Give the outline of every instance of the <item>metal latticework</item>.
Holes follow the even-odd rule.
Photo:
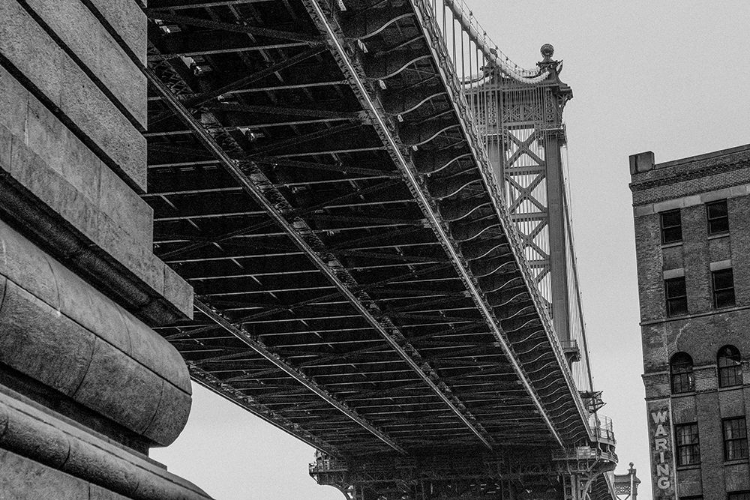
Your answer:
[[[418,464],[412,479],[424,487],[422,499],[450,493],[488,498],[523,498],[520,492],[562,488],[549,451],[591,444],[597,435],[550,319],[547,299],[537,285],[538,272],[528,266],[524,237],[516,230],[465,90],[487,80],[475,54],[464,74],[454,65],[431,0],[396,2],[373,0],[306,0],[224,1],[150,0],[146,12],[150,20],[148,67],[142,69],[149,80],[149,188],[144,197],[154,209],[154,251],[196,289],[194,319],[158,329],[185,357],[194,380],[313,446],[345,469],[314,469],[321,481],[337,482],[353,498],[415,496],[417,489],[386,464]],[[447,483],[435,474],[448,468],[440,460],[479,458],[483,468],[502,462],[511,465],[470,479],[462,469]],[[377,488],[362,485],[377,463],[383,466]],[[521,80],[537,78],[508,67]],[[466,75],[483,75],[467,88]]]
[[[504,200],[523,242],[524,255],[533,273],[535,282],[553,317],[555,330],[569,360],[577,386],[582,391],[593,390],[577,273],[569,201],[565,148],[566,138],[562,115],[565,104],[572,96],[572,90],[558,79],[563,63],[552,59],[553,49],[549,44],[542,47],[543,59],[534,70],[522,69],[505,56],[489,38],[462,0],[433,0],[432,7],[437,23],[441,28],[447,50],[463,83],[462,93],[469,103],[476,127],[493,168]]]

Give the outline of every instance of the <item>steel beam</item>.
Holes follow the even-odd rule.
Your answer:
[[[207,103],[204,108],[214,111],[228,111],[265,114],[288,116],[300,116],[318,118],[326,118],[342,120],[352,120],[361,121],[363,117],[361,113],[349,111],[338,111],[322,109],[306,109],[298,107],[276,106],[267,106],[217,102],[219,103]]]
[[[209,372],[188,362],[188,368],[192,379],[199,384],[218,394],[277,428],[293,436],[311,446],[334,456],[342,456],[341,452],[335,447],[311,433],[304,430],[298,425],[238,390],[230,387]]]
[[[277,354],[272,352],[261,342],[245,330],[236,326],[217,311],[199,300],[195,300],[194,305],[195,309],[205,315],[222,328],[246,344],[268,361],[320,398],[379,439],[394,450],[401,454],[406,454],[406,451],[391,438],[359,414],[345,403],[340,401],[299,370],[289,364]]]
[[[277,72],[295,65],[324,51],[326,47],[318,46],[314,46],[294,56],[287,58],[268,67],[230,83],[225,85],[218,89],[200,94],[192,98],[188,99],[179,105],[189,108],[193,108],[205,103],[219,96],[242,88],[252,83],[272,75]],[[169,109],[163,113],[149,119],[149,125],[153,126],[155,124],[174,115],[174,107],[168,106]]]
[[[455,243],[448,234],[429,196],[424,190],[412,164],[404,155],[397,140],[385,121],[381,107],[375,103],[361,77],[362,72],[361,68],[356,68],[343,46],[339,36],[319,4],[317,0],[302,0],[314,21],[326,36],[330,49],[334,52],[336,59],[366,111],[370,114],[371,121],[386,145],[390,154],[403,174],[436,235],[443,245],[481,313],[515,371],[553,437],[562,448],[566,445],[536,392],[528,375],[523,368],[490,306],[486,302],[482,293]],[[492,197],[493,203],[498,214],[503,210],[498,200]],[[493,185],[482,171],[483,181],[486,186]],[[510,228],[508,224],[503,224],[506,233]],[[479,154],[475,152],[476,161],[480,163]]]
[[[223,7],[268,2],[274,0],[224,0],[206,1],[184,0],[150,0],[151,10],[172,9],[176,10],[189,9],[200,9],[214,7]]]
[[[341,293],[360,314],[423,381],[488,449],[492,449],[492,438],[480,425],[468,410],[459,409],[459,405],[466,407],[444,386],[440,386],[434,380],[440,380],[439,375],[421,359],[416,349],[408,343],[398,329],[380,309],[376,303],[362,292],[356,293],[351,289],[358,287],[356,282],[331,252],[323,247],[301,218],[291,219],[267,198],[266,191],[277,200],[282,198],[270,185],[267,180],[262,179],[259,172],[253,174],[254,179],[244,171],[240,162],[230,157],[204,127],[179,100],[151,69],[141,68],[147,78],[171,109],[184,123],[190,127],[203,145],[212,153],[243,188],[269,215],[284,231],[300,249],[304,251],[319,270]]]
[[[270,226],[274,224],[274,220],[268,220],[213,237],[208,241],[204,241],[192,244],[160,255],[161,260],[168,260],[180,255],[217,243],[252,233],[260,229]],[[357,190],[319,204],[301,209],[291,210],[283,215],[290,217],[300,217],[304,215],[327,207],[333,203],[338,203],[351,198],[386,189],[395,185],[398,181],[392,180],[373,185],[367,188]]]
[[[319,36],[304,34],[305,33],[288,32],[260,27],[250,26],[245,24],[231,23],[168,13],[160,9],[149,8],[144,11],[151,18],[173,23],[193,26],[231,32],[241,33],[269,38],[288,40],[303,42],[307,44],[317,44],[323,41]]]

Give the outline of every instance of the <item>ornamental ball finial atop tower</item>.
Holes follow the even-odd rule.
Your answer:
[[[549,61],[554,54],[554,47],[550,44],[543,44],[540,50],[541,54],[544,58],[545,61]]]

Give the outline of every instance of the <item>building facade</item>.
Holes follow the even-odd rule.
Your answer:
[[[634,211],[645,385],[654,499],[750,500],[750,466],[748,462],[747,419],[750,400],[750,223],[750,144],[689,158],[657,164],[651,152],[630,156],[631,183]]]

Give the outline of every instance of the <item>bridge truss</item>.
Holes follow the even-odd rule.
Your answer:
[[[447,50],[430,2],[363,0],[150,0],[146,13],[150,20],[147,76],[152,87],[149,102],[149,187],[145,197],[154,209],[154,251],[195,287],[195,319],[159,330],[184,355],[194,380],[321,451],[312,472],[323,483],[334,484],[355,498],[434,498],[460,488],[479,497],[511,499],[548,491],[578,499],[564,479],[583,474],[570,463],[586,463],[589,476],[614,463],[612,436],[600,439],[553,328],[546,299],[525,259],[524,239],[515,228],[476,125],[465,87]],[[440,473],[457,459],[496,471],[481,477]],[[392,468],[401,462],[414,472],[406,478]],[[381,470],[376,481],[356,472]]]

